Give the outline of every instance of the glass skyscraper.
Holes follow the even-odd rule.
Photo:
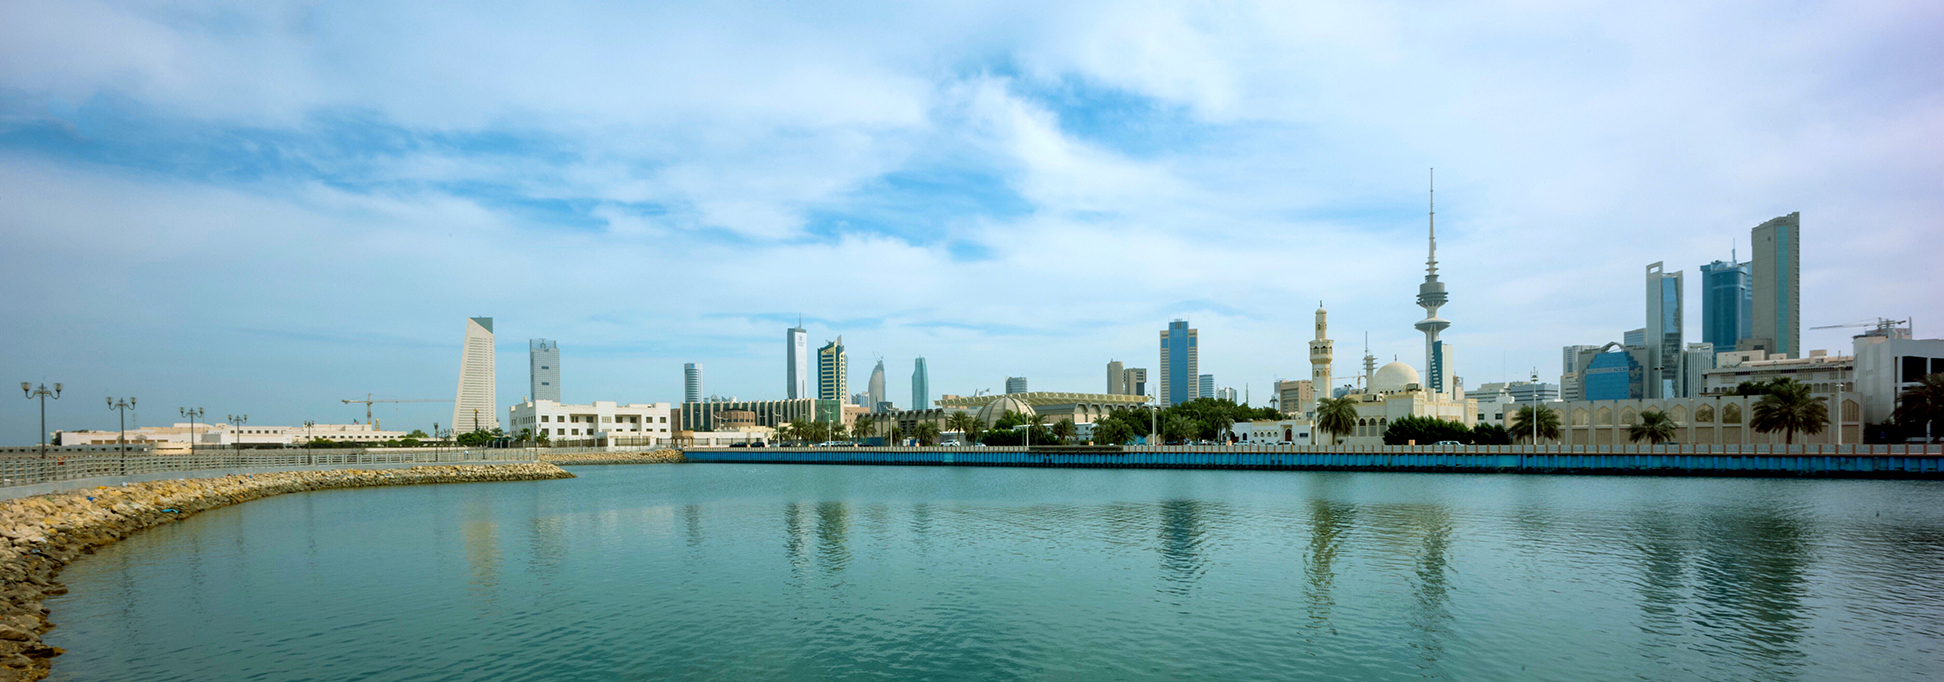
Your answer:
[[[1173,320],[1168,329],[1160,332],[1160,371],[1161,375],[1160,404],[1164,407],[1193,400],[1198,390],[1198,330],[1189,328],[1186,320]]]
[[[909,409],[916,410],[930,409],[930,405],[927,360],[921,356],[914,360],[914,369],[911,382],[912,390],[912,401]]]
[[[1687,395],[1681,370],[1684,349],[1683,328],[1683,273],[1678,271],[1670,273],[1663,271],[1663,263],[1657,262],[1646,267],[1647,325],[1643,340],[1649,351],[1649,367],[1645,398],[1653,399],[1683,397]]]
[[[702,383],[702,370],[698,363],[684,363],[684,394],[686,403],[695,403],[701,400],[703,388]]]
[[[1746,262],[1724,262],[1718,260],[1700,267],[1704,287],[1703,306],[1702,341],[1711,344],[1718,351],[1734,350],[1739,341],[1753,337],[1753,291],[1750,264]]]
[[[1753,229],[1751,236],[1753,251],[1750,271],[1753,291],[1753,341],[1772,353],[1785,353],[1792,358],[1800,358],[1800,296],[1799,245],[1800,237],[1799,212],[1764,222]]]

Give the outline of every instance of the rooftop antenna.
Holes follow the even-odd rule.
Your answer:
[[[1433,167],[1430,171],[1429,204],[1429,256],[1427,262],[1427,274],[1436,276],[1435,243],[1435,171]]]

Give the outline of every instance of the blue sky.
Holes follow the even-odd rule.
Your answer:
[[[526,394],[525,340],[559,340],[567,400],[678,400],[683,362],[702,362],[711,394],[781,397],[783,330],[801,314],[815,342],[843,335],[860,370],[884,357],[892,395],[904,403],[913,356],[928,357],[934,393],[968,393],[1025,374],[1036,389],[1101,390],[1108,359],[1154,368],[1157,331],[1183,316],[1202,331],[1204,370],[1262,400],[1272,380],[1306,377],[1310,311],[1325,300],[1347,375],[1368,331],[1373,354],[1422,362],[1413,297],[1424,267],[1425,169],[1438,167],[1441,269],[1460,373],[1471,383],[1557,373],[1560,345],[1607,342],[1644,323],[1642,270],[1656,260],[1688,273],[1688,337],[1699,340],[1699,265],[1726,256],[1763,219],[1803,212],[1804,326],[1915,316],[1920,336],[1935,337],[1944,288],[1936,263],[1944,204],[1944,46],[1944,7],[1936,3],[1334,3],[709,3],[704,5],[14,1],[0,2],[0,259],[8,275],[1,379],[64,382],[69,394],[49,408],[49,428],[112,427],[102,396],[139,396],[142,424],[170,423],[181,405],[273,424],[362,418],[342,397],[448,398],[466,316],[496,318],[502,405]],[[36,411],[23,399],[0,411],[0,440],[33,441]],[[424,427],[448,414],[438,405],[381,409],[389,425]],[[1806,348],[1848,348],[1841,330],[1808,332]]]

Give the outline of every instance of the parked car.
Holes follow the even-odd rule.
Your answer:
[[[1447,440],[1443,441],[1439,441],[1433,444],[1439,446],[1460,446],[1463,444],[1459,442],[1451,440]]]

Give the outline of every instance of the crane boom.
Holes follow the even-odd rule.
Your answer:
[[[373,425],[373,429],[377,430],[377,424],[372,415],[372,405],[376,403],[421,403],[454,402],[450,399],[376,399],[371,396],[374,394],[367,394],[366,399],[347,399],[340,401],[344,404],[364,404],[367,412],[366,423]]]

